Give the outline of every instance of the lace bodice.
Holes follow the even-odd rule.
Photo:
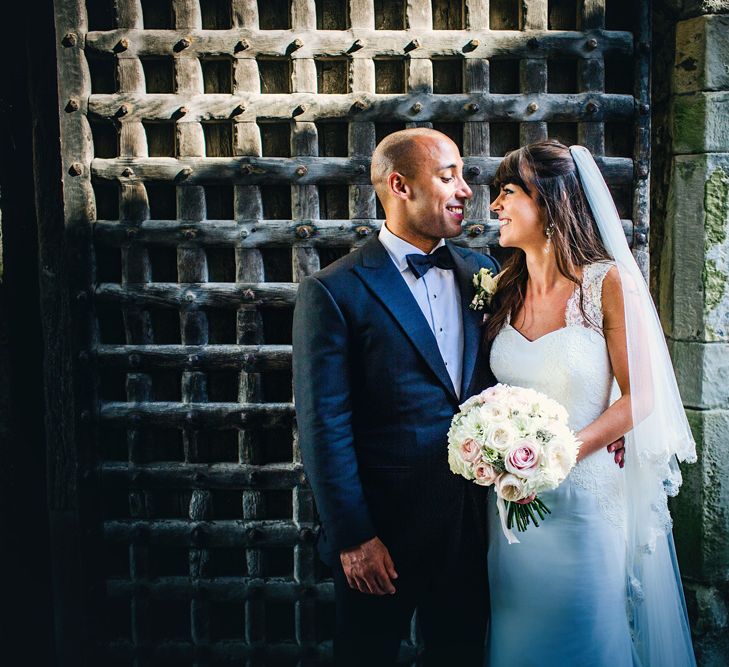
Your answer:
[[[602,287],[604,277],[614,264],[609,261],[584,266],[581,287],[576,288],[566,305],[564,326],[530,342],[507,322],[493,341],[490,360],[492,371],[499,382],[512,385],[533,388],[560,402],[568,410],[570,427],[576,432],[588,425],[608,408],[614,383],[607,347],[603,334]],[[619,525],[623,523],[623,493],[621,471],[605,448],[580,461],[568,478],[597,496],[602,511],[611,522]],[[579,306],[580,290],[587,319],[582,314]]]

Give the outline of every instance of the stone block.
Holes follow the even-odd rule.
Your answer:
[[[690,622],[694,632],[694,647],[698,664],[702,667],[726,667],[726,655],[729,654],[729,592],[713,586],[706,586],[693,582],[684,582],[684,589]]]
[[[716,587],[692,583],[685,586],[686,599],[689,612],[694,618],[693,625],[697,633],[704,634],[729,630],[729,605],[725,595]]]
[[[719,15],[715,14],[702,16],[678,22],[676,28],[675,68],[673,80],[673,90],[677,93],[729,90],[729,15]]]
[[[677,9],[681,11],[682,16],[694,16],[700,14],[719,14],[729,12],[729,0],[684,0],[678,3]],[[669,4],[674,5],[674,0],[671,0]]]
[[[669,339],[668,344],[684,406],[698,409],[715,408],[729,408],[729,344],[721,343],[706,343],[694,341],[675,341]]]
[[[688,410],[687,414],[697,445],[698,463],[682,465],[684,483],[678,496],[671,500],[671,509],[674,519],[674,534],[682,575],[689,580],[702,582],[707,585],[725,587],[729,581],[729,410]]]
[[[721,152],[729,151],[729,91],[701,92],[674,96],[671,102],[671,119],[674,137],[673,151],[675,154]]]
[[[674,340],[690,340],[710,342],[729,342],[729,154],[710,154],[677,156],[673,160],[664,242],[661,248],[660,299],[660,312],[665,332]]]

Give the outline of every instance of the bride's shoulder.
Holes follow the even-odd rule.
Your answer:
[[[620,286],[620,278],[618,269],[614,261],[608,260],[590,263],[583,267],[582,288],[595,302],[600,303],[602,300],[603,291],[606,287],[614,285]]]
[[[612,275],[613,281],[616,277],[619,281],[618,271],[614,260],[603,260],[588,264],[583,267],[583,283],[589,285],[602,284],[608,275]]]
[[[614,295],[616,291],[622,293],[619,274],[614,261],[599,261],[582,266],[582,282],[581,286],[582,298],[582,313],[574,313],[574,317],[587,322],[586,326],[593,328],[603,328],[603,314],[613,309]],[[581,317],[584,312],[588,318]]]
[[[606,317],[615,312],[623,313],[623,289],[619,271],[614,262],[611,262],[604,275],[600,292],[600,295],[603,311]]]

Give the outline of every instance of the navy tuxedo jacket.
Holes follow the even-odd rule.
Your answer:
[[[457,396],[429,325],[400,273],[377,237],[365,245],[300,283],[293,323],[293,372],[299,442],[306,473],[312,486],[322,526],[318,547],[323,560],[331,564],[339,551],[378,536],[390,550],[396,565],[404,560],[415,559],[439,540],[449,522],[460,513],[465,497],[484,490],[451,473],[447,461],[447,431],[460,402],[493,382],[481,345],[481,313],[468,308],[474,293],[472,277],[483,266],[497,273],[500,268],[494,259],[446,242],[456,265],[455,274],[462,304],[464,347],[461,398]]]

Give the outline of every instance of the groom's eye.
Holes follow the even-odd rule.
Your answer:
[[[455,179],[452,177],[441,177],[441,180],[446,183],[451,181]]]

